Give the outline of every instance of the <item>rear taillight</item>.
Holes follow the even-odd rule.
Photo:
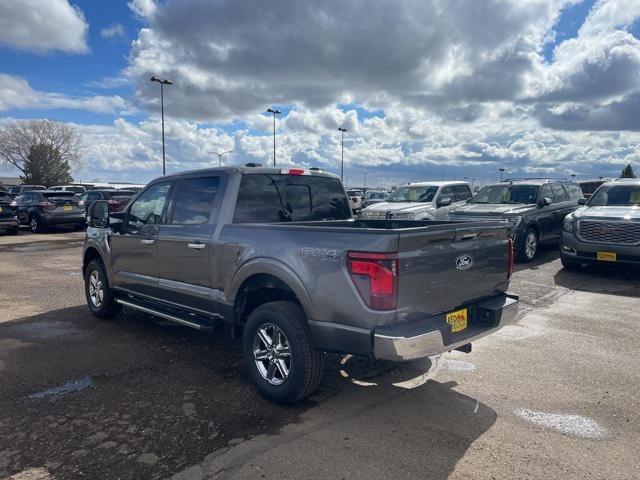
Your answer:
[[[40,207],[49,210],[55,209],[56,207],[57,206],[53,203],[49,202],[41,202],[37,204]]]
[[[512,275],[514,267],[514,246],[513,241],[510,237],[508,240],[508,266],[507,279],[510,279]]]
[[[360,295],[369,308],[376,310],[394,310],[397,305],[398,281],[398,261],[397,254],[391,253],[348,252],[347,261],[347,269],[354,284]]]

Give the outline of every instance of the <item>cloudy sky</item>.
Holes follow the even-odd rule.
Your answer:
[[[153,74],[174,81],[165,91],[168,172],[218,164],[210,151],[234,150],[225,163],[272,162],[272,119],[264,110],[273,105],[283,112],[277,121],[277,163],[319,166],[338,173],[340,156],[339,127],[345,127],[345,167],[349,185],[362,184],[362,171],[368,171],[368,183],[384,185],[437,178],[495,179],[501,166],[512,176],[614,176],[628,162],[640,169],[640,0],[367,0],[302,2],[291,0],[146,0],[97,2],[93,0],[21,0],[0,3],[0,123],[20,119],[47,118],[75,124],[83,136],[85,167],[73,174],[80,180],[147,181],[161,173],[159,84],[148,82]],[[0,175],[18,174],[0,165]]]

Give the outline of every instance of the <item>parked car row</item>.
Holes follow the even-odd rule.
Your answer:
[[[502,221],[509,224],[517,260],[528,262],[534,260],[541,244],[561,243],[561,254],[564,265],[570,268],[589,261],[628,262],[640,262],[640,180],[593,181],[581,186],[574,182],[545,179],[513,179],[485,186],[473,197],[467,182],[421,182],[399,187],[384,200],[365,207],[358,216],[363,219],[422,220],[483,221]],[[589,201],[585,195],[594,196]]]

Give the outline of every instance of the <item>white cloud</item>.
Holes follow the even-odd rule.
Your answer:
[[[156,11],[157,7],[154,0],[133,0],[128,3],[129,8],[137,15],[144,18],[152,17]]]
[[[125,34],[123,25],[119,23],[116,23],[112,25],[101,30],[100,33],[103,38],[119,38],[124,37],[124,33]]]
[[[22,0],[18,1],[0,1],[0,42],[18,49],[40,52],[55,50],[73,53],[85,53],[89,51],[86,39],[88,26],[80,9],[69,4],[68,0]]]
[[[67,108],[83,110],[100,113],[123,114],[133,113],[135,109],[128,101],[118,95],[108,96],[93,95],[93,96],[73,97],[53,92],[44,92],[33,89],[25,79],[5,74],[0,74],[0,111],[15,109],[46,109]]]

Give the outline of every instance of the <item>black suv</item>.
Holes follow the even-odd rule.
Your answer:
[[[38,233],[44,230],[47,226],[60,225],[72,225],[79,229],[84,228],[86,221],[86,216],[83,203],[72,191],[32,191],[26,192],[15,198],[19,221],[24,224],[28,224],[34,233]]]
[[[99,190],[91,190],[81,195],[80,198],[85,203],[85,210],[86,212],[93,202],[100,200],[106,200],[109,208],[109,212],[118,212],[123,210],[128,204],[131,199],[135,196],[136,192],[132,190],[123,190],[109,189]]]
[[[17,217],[17,203],[5,192],[0,190],[0,229],[5,231],[9,234],[18,234],[19,224]]]
[[[485,186],[467,204],[457,208],[449,216],[450,220],[464,221],[503,220],[509,222],[516,253],[519,260],[529,262],[533,260],[541,243],[558,242],[561,236],[564,217],[578,208],[578,201],[584,198],[582,191],[576,183],[543,179],[523,179],[521,180],[510,180]]]

